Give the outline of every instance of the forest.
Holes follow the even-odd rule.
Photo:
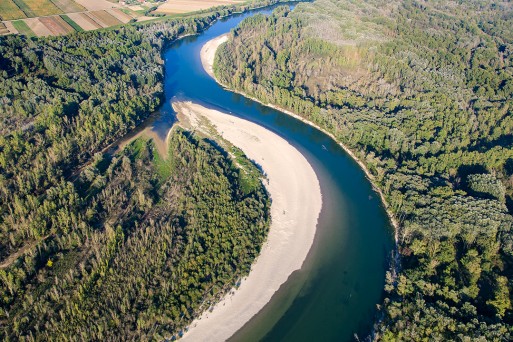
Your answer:
[[[370,338],[383,341],[410,340],[511,340],[513,336],[513,217],[513,21],[513,3],[506,1],[435,1],[318,0],[312,3],[298,5],[293,11],[283,6],[269,16],[259,15],[245,19],[231,34],[230,40],[219,48],[213,70],[221,83],[258,99],[292,111],[323,128],[352,150],[371,172],[373,181],[384,193],[388,207],[399,223],[397,234],[400,262],[392,264],[387,275],[384,299],[376,316],[376,326]]]
[[[187,18],[157,21],[152,23],[128,25],[114,29],[75,33],[63,37],[31,38],[23,36],[7,36],[0,39],[0,258],[0,340],[68,340],[72,336],[84,340],[138,340],[176,338],[198,313],[206,310],[248,273],[252,262],[257,255],[268,231],[270,201],[260,179],[261,172],[239,151],[236,162],[215,142],[176,127],[172,132],[167,155],[160,155],[152,141],[140,138],[116,154],[108,152],[111,145],[144,121],[162,103],[163,71],[162,51],[166,45],[181,36],[198,33],[218,18],[265,3],[261,1]],[[245,172],[237,166],[245,160]],[[248,179],[247,169],[253,167]]]

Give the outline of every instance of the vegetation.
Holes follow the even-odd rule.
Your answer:
[[[12,0],[5,0],[0,3],[0,19],[3,20],[9,20],[14,19],[23,18],[26,16],[25,15]]]
[[[23,20],[14,20],[16,21],[12,21],[12,23],[14,27],[19,33],[28,37],[33,37],[35,34]]]
[[[80,32],[84,31],[82,27],[81,27],[70,18],[69,16],[65,15],[61,15],[60,17],[75,30],[75,31]]]
[[[171,134],[168,156],[159,156],[152,142],[139,139],[115,156],[105,153],[109,146],[143,121],[161,102],[163,70],[161,52],[166,43],[182,35],[197,33],[217,18],[242,8],[231,7],[199,18],[179,19],[102,31],[81,32],[62,37],[36,38],[10,36],[0,39],[0,239],[0,336],[3,340],[57,340],[77,336],[86,340],[138,339],[163,338],[178,334],[190,321],[247,273],[265,238],[269,223],[269,200],[260,180],[260,172],[237,150],[233,160],[221,146],[178,129]]]
[[[277,9],[271,16],[257,15],[245,20],[233,32],[231,40],[220,48],[215,61],[215,73],[222,83],[269,103],[294,111],[325,129],[354,151],[372,173],[375,182],[383,191],[391,210],[400,223],[397,234],[401,263],[387,275],[387,297],[382,305],[384,318],[376,329],[378,340],[472,340],[476,339],[507,340],[513,338],[513,311],[511,303],[513,288],[513,242],[511,209],[513,186],[513,82],[513,8],[509,2],[493,1],[452,2],[434,1],[318,0],[310,4],[299,4],[292,13],[286,8]]]

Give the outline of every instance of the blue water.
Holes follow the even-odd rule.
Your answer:
[[[160,110],[160,116],[153,123],[153,129],[164,137],[174,121],[174,113],[170,103],[172,98],[177,95],[221,110],[264,126],[283,137],[302,152],[313,166],[319,178],[323,199],[323,204],[314,244],[302,269],[294,274],[266,307],[232,338],[233,340],[304,341],[352,341],[356,333],[361,338],[369,334],[376,312],[376,305],[382,302],[385,272],[389,264],[390,253],[393,247],[393,234],[385,212],[378,196],[360,168],[334,141],[323,133],[291,117],[224,89],[206,74],[201,65],[200,50],[204,43],[231,30],[245,17],[259,13],[269,14],[272,9],[263,9],[219,21],[199,36],[187,37],[172,44],[164,53],[165,65],[165,103]]]

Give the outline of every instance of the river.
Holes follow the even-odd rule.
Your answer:
[[[175,120],[170,100],[176,95],[220,110],[256,123],[282,136],[299,150],[312,165],[320,180],[323,203],[314,243],[301,270],[295,272],[276,294],[268,305],[231,339],[239,341],[353,341],[356,335],[361,339],[370,333],[376,314],[376,305],[382,302],[385,273],[390,263],[390,255],[393,248],[393,231],[380,199],[358,165],[338,144],[325,134],[294,118],[224,89],[208,76],[201,65],[200,56],[201,47],[208,41],[235,28],[241,20],[256,13],[270,14],[272,7],[232,16],[217,22],[200,35],[183,38],[170,45],[164,53],[165,67],[165,102],[156,118],[151,121],[151,129],[163,139]]]

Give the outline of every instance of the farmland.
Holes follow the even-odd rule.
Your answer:
[[[62,11],[57,7],[49,0],[13,0],[18,6],[26,15],[28,17],[48,16],[62,13]]]
[[[72,0],[52,0],[53,3],[61,10],[65,13],[86,11],[86,8],[76,2]]]
[[[19,7],[11,0],[2,0],[0,3],[0,16],[1,20],[8,20],[26,17],[23,11],[21,11]]]
[[[34,33],[29,27],[23,20],[17,20],[11,22],[13,26],[19,33],[30,37],[34,36]]]
[[[108,27],[118,25],[122,23],[122,22],[117,19],[110,14],[105,11],[95,11],[91,12],[88,12],[88,15],[99,24],[103,27]]]
[[[225,5],[239,3],[242,1],[230,0],[175,0],[171,2],[167,2],[160,6],[158,8],[154,13],[173,14],[182,13],[186,13],[194,11],[204,10],[210,8]]]
[[[155,3],[139,3],[135,5],[120,5],[117,1],[99,0],[1,0],[0,5],[0,35],[15,34],[24,34],[28,36],[38,36],[61,35],[75,32],[88,31],[120,25],[135,21],[151,20],[163,16],[181,16],[215,7],[240,3],[245,0],[175,0],[163,3],[155,10]],[[16,24],[10,20],[17,20]]]
[[[72,32],[74,32],[74,29],[68,24],[59,16],[53,16],[51,17],[44,17],[39,19],[43,25],[45,25],[52,33],[52,35],[63,35]]]

